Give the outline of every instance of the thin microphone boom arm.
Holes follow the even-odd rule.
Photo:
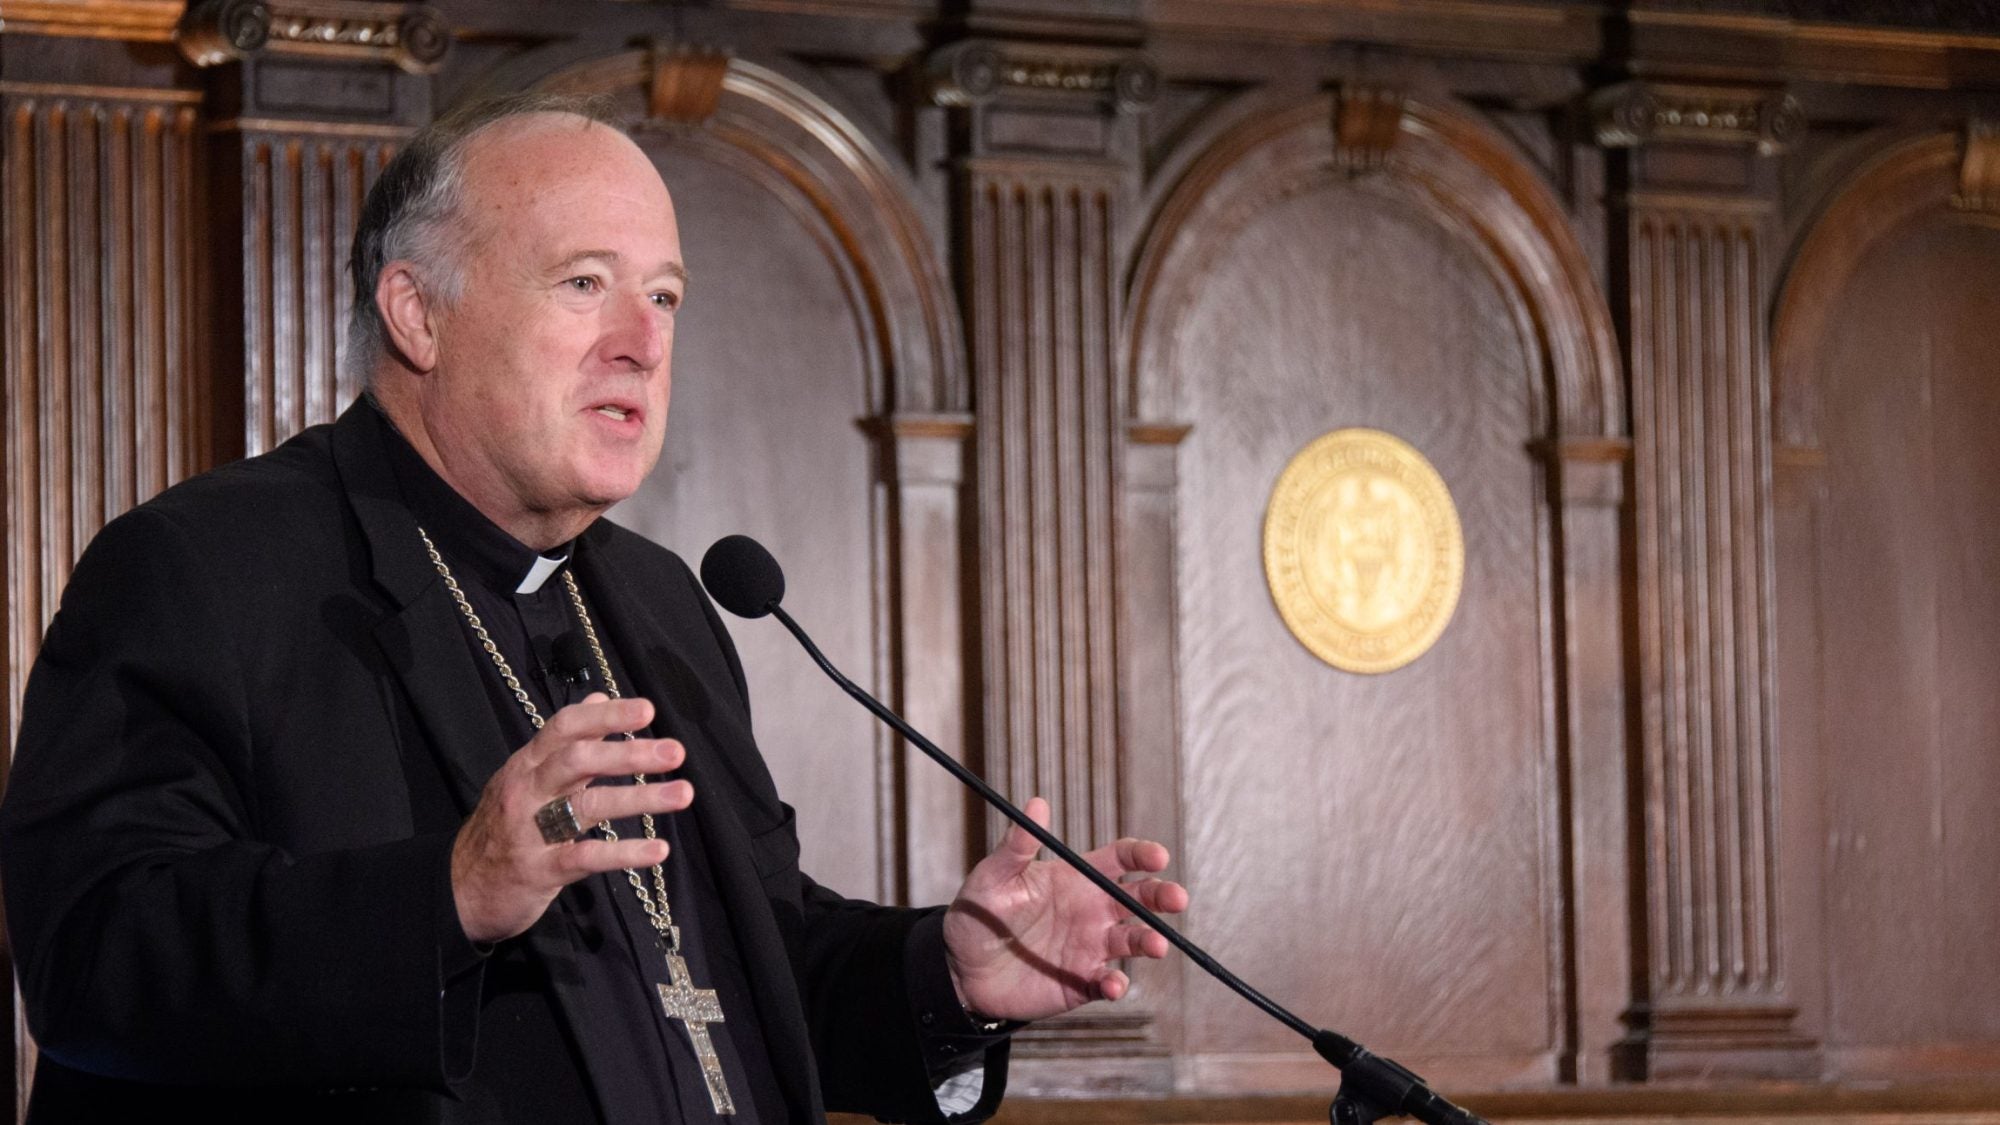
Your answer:
[[[1310,1025],[1234,975],[1194,943],[1136,900],[1123,886],[1100,871],[987,784],[981,777],[948,755],[881,702],[847,678],[828,659],[782,607],[773,604],[770,611],[794,635],[814,661],[838,686],[1019,826],[1164,937],[1205,970],[1253,1004],[1309,1039],[1317,1033]]]
[[[1383,1116],[1406,1114],[1430,1125],[1487,1125],[1481,1119],[1431,1091],[1418,1076],[1389,1059],[1375,1055],[1351,1039],[1330,1030],[1317,1029],[1236,976],[1188,938],[1137,901],[1121,884],[1104,874],[991,787],[981,777],[945,753],[893,711],[840,672],[774,598],[763,606],[791,632],[811,658],[840,688],[1044,846],[1161,935],[1206,972],[1258,1008],[1312,1042],[1315,1051],[1341,1071],[1342,1084],[1331,1111],[1332,1125],[1367,1125]]]

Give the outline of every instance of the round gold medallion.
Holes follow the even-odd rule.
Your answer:
[[[1465,551],[1457,512],[1442,478],[1418,450],[1389,433],[1365,428],[1345,428],[1320,436],[1296,455],[1278,479],[1269,503],[1264,526],[1264,562],[1268,585],[1280,615],[1294,636],[1318,657],[1337,668],[1358,673],[1385,673],[1410,663],[1430,648],[1451,619],[1462,587]]]

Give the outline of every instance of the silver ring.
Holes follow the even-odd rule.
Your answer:
[[[577,816],[573,807],[571,795],[564,795],[549,802],[538,809],[535,814],[535,822],[544,841],[552,846],[573,841],[584,835],[586,829]]]

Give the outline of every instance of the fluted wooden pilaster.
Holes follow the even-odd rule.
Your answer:
[[[347,125],[324,131],[302,124],[291,129],[243,131],[239,137],[242,238],[240,265],[243,329],[243,443],[246,456],[267,451],[305,427],[332,420],[360,389],[343,367],[345,323],[352,303],[346,260],[367,188],[394,154],[402,129]]]
[[[1111,325],[1116,322],[1110,262],[1116,182],[1106,170],[1090,166],[1038,167],[1011,162],[975,162],[970,170],[970,250],[978,460],[981,499],[987,766],[1016,797],[1043,794],[1055,805],[1058,830],[1069,839],[1089,842],[1115,831],[1117,820],[1113,465],[1115,423]]]
[[[1648,997],[1640,1009],[1648,1071],[1655,1077],[1708,1075],[1720,1067],[1749,1075],[1807,1074],[1816,1065],[1810,1041],[1791,1031],[1797,1007],[1788,997],[1782,952],[1774,719],[1770,380],[1763,320],[1765,263],[1764,208],[1751,199],[1633,194],[1627,223],[1639,558],[1639,626],[1644,694],[1642,739],[1648,858]]]

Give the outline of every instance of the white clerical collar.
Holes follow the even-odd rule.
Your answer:
[[[530,595],[537,593],[546,581],[560,569],[568,560],[568,554],[558,558],[538,555],[529,571],[515,590],[515,594]]]

